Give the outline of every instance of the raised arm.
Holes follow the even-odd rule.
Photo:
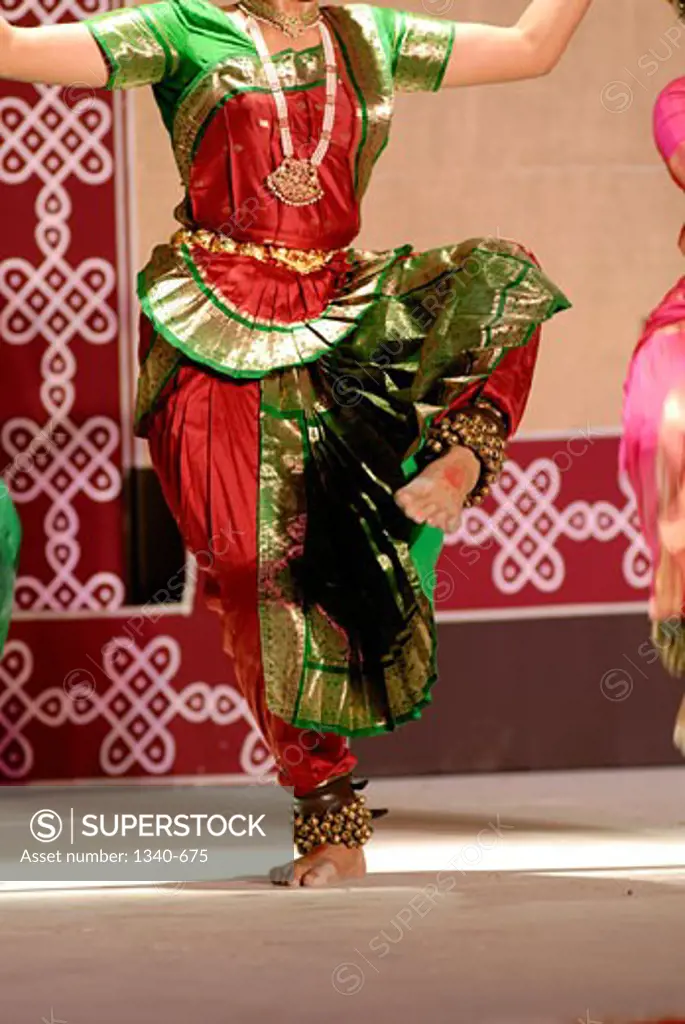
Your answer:
[[[54,85],[71,85],[119,89],[156,84],[171,78],[178,70],[185,43],[185,28],[177,13],[177,5],[170,0],[157,0],[137,7],[119,8],[93,16],[78,24],[33,28],[15,28],[0,17],[0,78]]]
[[[108,83],[109,73],[106,61],[92,35],[84,24],[69,24],[29,28],[15,27],[0,16],[0,78],[9,79],[25,82],[67,86],[72,85],[103,87]]]
[[[584,16],[590,7],[592,0],[531,0],[516,24],[508,28],[475,23],[456,23],[454,33],[454,43],[443,81],[443,86],[459,86],[510,81],[539,77],[548,73],[556,66]]]

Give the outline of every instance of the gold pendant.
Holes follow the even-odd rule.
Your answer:
[[[288,157],[267,177],[266,182],[267,186],[274,195],[286,205],[297,206],[304,206],[313,204],[322,198],[324,193],[319,180],[317,169],[310,161]]]
[[[306,33],[311,26],[304,23],[299,19],[295,17],[286,17],[281,24],[280,21],[277,25],[289,39],[297,39]]]

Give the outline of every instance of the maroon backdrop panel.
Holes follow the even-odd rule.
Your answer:
[[[27,538],[16,600],[19,610],[36,613],[114,608],[122,603],[123,536],[122,525],[117,280],[117,230],[114,176],[113,105],[109,94],[0,83],[0,183],[5,226],[0,238],[0,338],[3,344],[0,394],[2,455],[9,464],[4,473],[18,504]],[[102,0],[66,3],[4,3],[3,14],[29,23],[56,21],[62,15],[81,15],[108,7]]]
[[[355,746],[363,773],[394,776],[449,773],[610,768],[682,764],[682,757],[672,744],[673,726],[683,686],[666,675],[650,642],[644,615],[626,615],[529,618],[521,621],[489,621],[442,624],[439,633],[440,681],[435,689],[433,703],[419,721],[386,736],[361,741]]]
[[[81,778],[200,773],[261,776],[270,773],[271,763],[244,702],[232,684],[230,669],[222,654],[218,619],[200,609],[195,614],[164,616],[156,621],[134,614],[126,618],[19,622],[13,629],[0,669],[0,763],[6,780]]]
[[[487,504],[468,513],[460,536],[447,543],[440,565],[438,584],[439,607],[445,611],[471,613],[479,609],[502,614],[526,608],[543,613],[577,605],[599,612],[602,607],[645,601],[651,571],[648,555],[639,529],[634,498],[626,480],[618,475],[618,438],[588,431],[565,437],[521,442],[511,447],[512,458]]]
[[[124,562],[126,527],[122,489],[131,434],[125,352],[130,308],[126,196],[126,99],[119,95],[0,83],[0,184],[4,221],[0,241],[0,447],[6,475],[24,525],[24,543],[16,599],[17,614],[0,668],[0,776],[6,781],[199,773],[253,775],[270,772],[271,764],[221,650],[219,628],[191,587],[183,606],[163,616],[125,607]],[[506,618],[512,614],[563,615],[565,608],[591,616],[643,604],[649,569],[629,490],[617,476],[617,438],[580,433],[560,440],[520,441],[488,508],[468,512],[460,537],[449,539],[438,570],[437,597],[442,619]],[[108,9],[110,0],[3,0],[3,14],[27,24],[73,19]],[[442,687],[472,686],[474,671],[488,672],[471,653],[467,680],[458,667],[460,644],[444,644]],[[448,741],[455,748],[468,721],[457,714]],[[442,626],[467,634],[476,641],[480,627]],[[548,671],[530,655],[528,673]],[[498,634],[504,643],[515,643],[516,631]],[[590,652],[589,672],[597,672],[596,655]],[[520,763],[509,750],[502,764]]]

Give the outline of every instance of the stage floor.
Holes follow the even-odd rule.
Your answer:
[[[685,769],[447,778],[375,783],[372,803],[393,807],[369,851],[370,877],[349,890],[275,890],[265,884],[47,892],[3,892],[0,898],[1,1021],[14,1024],[216,1024],[273,1019],[291,1021],[412,1021],[507,1024],[557,1024],[659,1016],[685,1017],[685,803]]]

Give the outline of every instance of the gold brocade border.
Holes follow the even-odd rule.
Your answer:
[[[406,542],[390,541],[408,588],[406,592],[406,622],[384,664],[382,675],[374,681],[352,671],[352,653],[348,635],[321,607],[305,601],[292,570],[303,554],[307,531],[307,488],[305,479],[311,444],[318,444],[327,409],[316,380],[316,372],[305,368],[280,372],[262,380],[260,423],[259,601],[262,658],[267,705],[272,713],[297,726],[327,729],[347,735],[374,733],[387,730],[394,722],[417,716],[435,677],[435,641],[432,608]],[[386,555],[379,555],[391,577],[395,571]]]
[[[301,601],[297,600],[290,571],[292,560],[302,554],[306,527],[306,499],[304,477],[304,445],[301,417],[278,415],[280,382],[277,376],[262,381],[262,404],[260,412],[259,567],[258,570],[259,608],[262,657],[267,705],[272,712],[287,721],[292,721],[296,712],[299,689],[304,669],[306,620]]]
[[[425,581],[420,579],[407,544],[395,541],[394,548],[407,579],[410,583],[415,603],[404,631],[398,637],[390,656],[386,660],[384,671],[389,713],[392,720],[404,720],[425,701],[436,673],[436,651],[434,617],[432,605],[424,591]]]
[[[211,289],[185,247],[158,246],[139,279],[139,294],[144,310],[162,334],[190,357],[221,371],[247,376],[258,376],[278,368],[310,362],[334,348],[354,327],[373,302],[377,290],[379,273],[393,258],[394,253],[376,254],[369,259],[369,266],[362,261],[350,275],[344,294],[338,293],[323,315],[313,320],[296,323],[282,323],[251,318],[222,294]]]
[[[107,85],[107,89],[125,89],[159,82],[167,74],[173,74],[178,67],[180,59],[179,52],[167,33],[155,24],[155,6],[151,4],[143,11],[118,9],[104,13],[88,20],[87,26],[106,53],[110,66],[110,75]]]
[[[361,200],[368,186],[373,167],[388,141],[393,109],[394,88],[391,65],[384,50],[372,8],[360,5],[346,7],[328,7],[327,16],[340,42],[359,103],[357,117],[361,121],[360,146],[357,156],[356,191],[357,199]]]
[[[343,629],[318,605],[306,607],[291,570],[304,551],[307,523],[307,493],[305,477],[310,441],[316,443],[316,429],[311,425],[326,412],[311,372],[305,368],[280,372],[262,380],[260,423],[259,598],[261,645],[267,704],[271,712],[293,724],[329,727],[346,734],[382,731],[390,724],[383,709],[389,711],[390,721],[408,716],[426,700],[427,688],[434,675],[434,641],[430,601],[424,594],[406,543],[396,544],[397,555],[419,605],[409,613],[409,620],[387,660],[384,683],[385,695],[373,691],[368,680],[350,680],[351,652],[349,640]]]
[[[384,297],[401,300],[393,308],[393,318],[410,316],[432,342],[425,347],[418,383],[435,354],[448,353],[452,360],[460,350],[474,354],[486,349],[502,354],[503,350],[524,343],[529,336],[532,324],[546,319],[555,296],[561,294],[532,262],[527,252],[517,242],[496,238],[474,238],[455,245],[410,254],[408,258],[395,261],[384,278],[382,292]],[[474,368],[469,371],[469,378],[492,369],[497,357],[487,357],[483,371]],[[403,334],[402,322],[387,325],[391,337]],[[458,334],[454,336],[453,319],[462,320]],[[358,347],[363,340],[361,336],[354,343]],[[461,345],[456,345],[456,337],[461,338]]]
[[[134,423],[137,428],[146,415],[152,411],[161,392],[180,363],[183,357],[181,352],[156,334],[147,356],[141,366],[138,379]]]
[[[326,679],[330,676],[336,691],[349,666],[349,643],[343,631],[317,606],[304,610],[302,595],[297,593],[292,573],[292,565],[303,553],[307,518],[305,472],[309,444],[307,422],[308,413],[326,411],[316,393],[310,372],[306,369],[290,369],[263,379],[260,419],[259,597],[262,659],[268,708],[275,714],[292,723],[315,692],[318,696],[327,690]]]
[[[395,72],[395,84],[397,89],[403,91],[435,91],[440,84],[452,47],[455,28],[454,23],[448,20],[425,17],[418,17],[410,13],[403,13],[406,29],[399,50]]]

